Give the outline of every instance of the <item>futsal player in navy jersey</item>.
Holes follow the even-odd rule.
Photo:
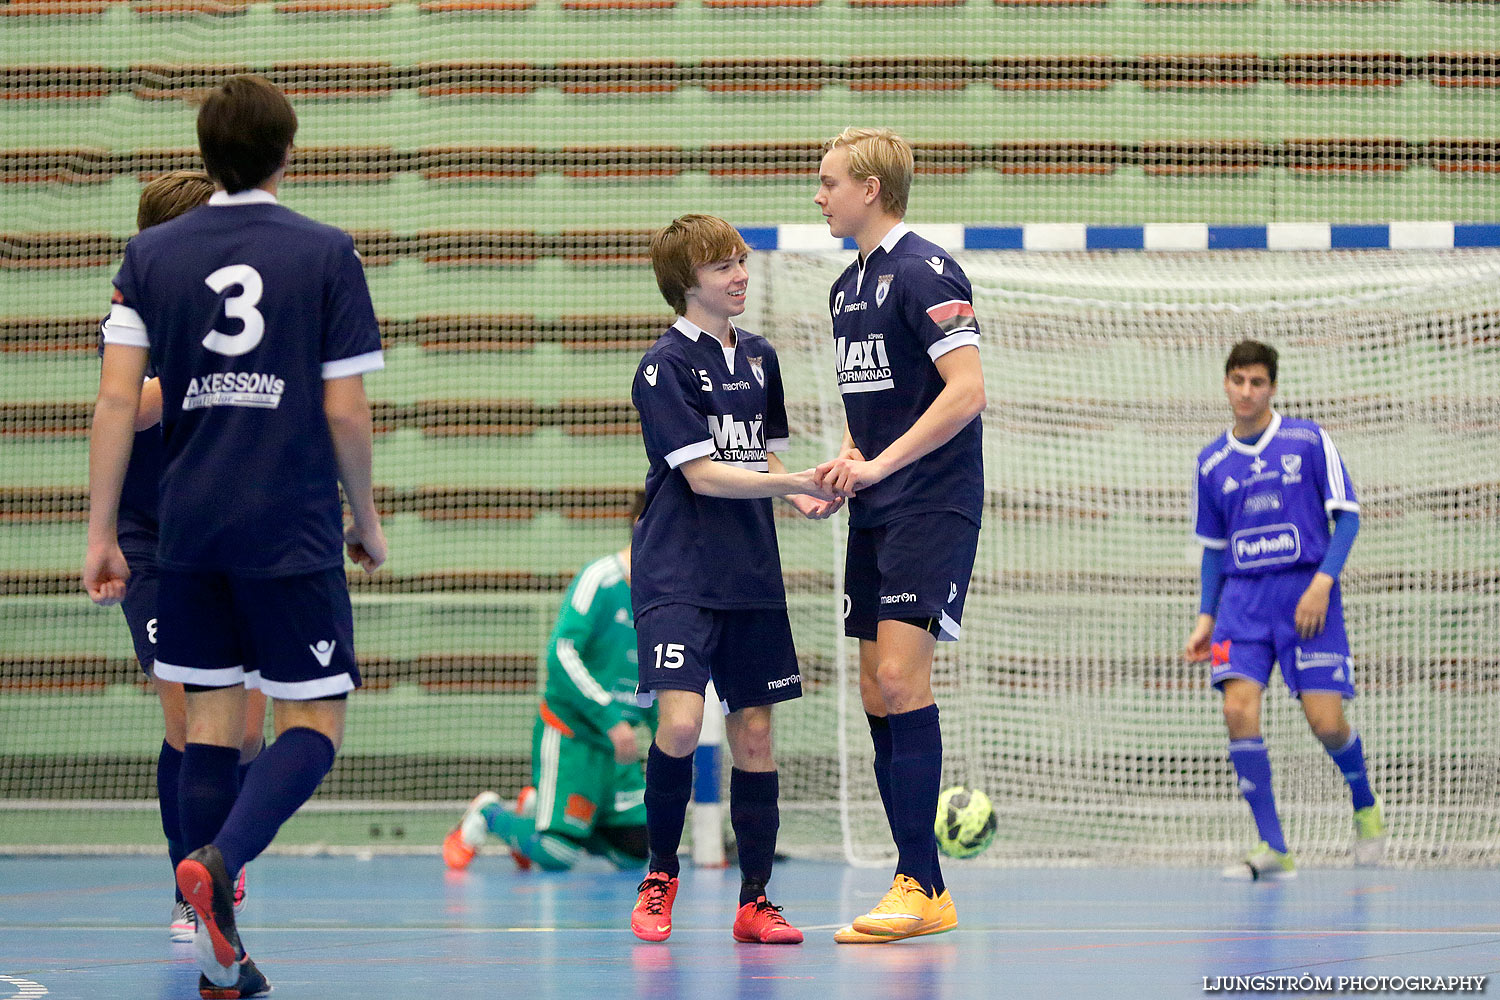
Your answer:
[[[1370,787],[1361,739],[1345,719],[1343,702],[1356,696],[1352,664],[1337,580],[1359,528],[1359,504],[1340,455],[1326,431],[1310,420],[1286,418],[1271,408],[1278,375],[1278,353],[1268,345],[1247,339],[1235,345],[1226,360],[1223,386],[1233,414],[1233,426],[1199,453],[1195,481],[1195,537],[1203,545],[1200,614],[1184,648],[1189,662],[1211,661],[1211,682],[1221,691],[1232,765],[1262,840],[1242,860],[1222,872],[1230,879],[1283,879],[1295,877],[1295,865],[1277,816],[1269,761],[1260,726],[1262,696],[1274,664],[1279,664],[1284,684],[1301,705],[1309,726],[1348,782],[1354,810],[1355,856],[1358,863],[1375,864],[1382,858],[1387,837],[1382,802]]]
[[[90,445],[91,509],[83,583],[101,605],[120,601],[130,572],[116,540],[117,510],[148,352],[160,375],[164,450],[160,510],[157,676],[185,684],[188,730],[180,781],[181,821],[188,855],[177,868],[178,885],[201,921],[195,940],[203,998],[253,997],[270,989],[238,940],[229,874],[257,856],[327,774],[342,738],[347,694],[360,685],[341,547],[369,573],[385,561],[386,547],[371,490],[371,418],[361,376],[383,366],[378,327],[359,260],[349,235],[283,208],[275,201],[296,133],[297,117],[281,92],[263,78],[237,75],[209,94],[197,117],[199,144],[207,170],[219,188],[204,207],[136,235],[117,274]],[[236,769],[249,689],[272,698],[276,734],[236,793]],[[353,523],[345,532],[338,488],[342,483]]]
[[[933,827],[942,769],[942,741],[930,674],[936,641],[957,641],[980,528],[983,493],[980,415],[986,402],[971,288],[959,265],[944,251],[903,224],[914,168],[912,147],[889,129],[850,128],[825,143],[816,198],[833,236],[854,239],[859,253],[829,292],[838,381],[846,413],[846,433],[839,457],[818,467],[819,481],[849,499],[850,524],[845,569],[845,633],[859,640],[861,696],[873,739],[875,778],[899,854],[892,886],[875,908],[834,934],[838,943],[878,943],[951,930],[957,925],[955,908],[940,871]]]
[[[770,497],[785,496],[807,517],[826,517],[842,505],[814,482],[814,469],[789,475],[775,453],[788,448],[789,432],[780,370],[775,351],[765,339],[737,328],[732,321],[745,310],[747,246],[734,228],[718,217],[686,214],[652,236],[651,256],[658,287],[679,318],[644,355],[633,381],[632,400],[640,415],[648,463],[644,510],[634,529],[632,599],[637,631],[640,691],[658,702],[658,727],[647,758],[645,799],[650,860],[631,918],[632,931],[642,940],[661,941],[670,936],[680,866],[677,853],[692,785],[693,761],[711,678],[727,712],[726,733],[734,762],[730,784],[730,817],[737,839],[743,883],[732,935],[739,941],[794,945],[804,938],[766,897],[779,825],[779,786],[772,745],[771,706],[801,695],[801,678],[790,630]]]
[[[148,364],[135,424],[136,434],[122,489],[117,520],[119,544],[131,570],[121,604],[139,664],[151,679],[164,713],[165,735],[158,758],[157,781],[160,814],[173,871],[184,857],[178,801],[178,784],[186,733],[186,712],[183,684],[155,677],[159,573],[156,565],[158,534],[157,494],[161,465],[161,391],[153,365]],[[144,186],[138,203],[138,230],[165,222],[206,202],[215,189],[212,181],[203,170],[185,169],[162,174]],[[264,696],[254,691],[248,700],[238,776],[240,780],[263,745]],[[197,928],[197,917],[173,881],[175,897],[169,931],[171,941],[191,943]],[[234,889],[236,910],[244,900],[244,869],[240,870]],[[100,353],[104,350],[101,325]]]

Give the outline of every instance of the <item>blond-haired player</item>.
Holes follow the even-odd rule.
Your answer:
[[[980,527],[983,492],[980,415],[986,404],[971,286],[956,262],[942,249],[903,224],[914,170],[913,149],[903,138],[887,129],[849,128],[825,143],[815,200],[835,237],[853,238],[859,255],[833,284],[829,298],[839,386],[846,410],[846,433],[839,458],[818,467],[820,482],[849,499],[850,525],[845,577],[845,633],[860,640],[860,688],[874,746],[876,780],[899,853],[893,884],[877,906],[834,935],[840,943],[876,943],[949,930],[956,926],[955,910],[939,869],[933,823],[942,770],[942,743],[931,678],[935,642],[957,640]]]

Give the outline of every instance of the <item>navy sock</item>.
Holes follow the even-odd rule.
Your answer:
[[[889,721],[886,717],[871,715],[866,712],[874,750],[874,762],[873,767],[877,787],[888,822],[893,828],[894,822],[892,810],[890,769],[891,765],[892,741]]]
[[[260,744],[248,760],[243,759],[243,752],[241,755],[242,759],[238,766],[237,770],[240,788],[244,786],[246,781],[249,770],[265,747],[263,738]]]
[[[283,732],[259,756],[249,773],[247,783],[214,842],[223,855],[226,870],[233,874],[261,853],[270,843],[280,828],[315,791],[334,763],[335,749],[327,735],[306,727],[294,727]]]
[[[179,816],[182,848],[187,855],[213,841],[234,806],[238,792],[237,770],[239,757],[239,748],[214,746],[189,742],[183,752],[178,788]]]
[[[1326,751],[1339,768],[1350,788],[1353,807],[1357,810],[1374,805],[1375,798],[1370,786],[1363,751],[1361,739],[1357,731],[1352,731],[1349,741],[1340,749]]]
[[[1230,742],[1230,757],[1237,775],[1239,788],[1250,807],[1259,835],[1274,851],[1285,852],[1287,847],[1276,811],[1268,753],[1261,736],[1236,740]]]
[[[893,713],[888,716],[892,740],[891,776],[893,821],[892,831],[898,851],[897,874],[905,874],[918,882],[924,890],[935,895],[940,892],[941,877],[938,866],[934,821],[941,780],[942,746],[938,708],[933,705],[905,713]]]
[[[650,852],[649,871],[660,871],[674,877],[679,874],[680,864],[677,855],[692,787],[694,754],[681,757],[670,757],[653,742],[647,756],[645,801]]]
[[[779,821],[779,779],[777,771],[761,772],[747,772],[732,767],[730,779],[730,820],[735,834],[742,877],[740,905],[753,902],[764,893],[772,872]]]
[[[186,855],[183,845],[178,792],[183,752],[174,748],[164,740],[159,755],[156,777],[161,822],[167,845],[170,863],[174,874],[177,865]],[[173,881],[177,901],[182,899],[180,890],[175,889],[175,876]]]

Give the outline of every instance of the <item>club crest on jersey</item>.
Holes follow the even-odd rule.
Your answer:
[[[1300,476],[1301,456],[1296,454],[1285,454],[1280,457],[1283,473],[1282,480],[1285,485],[1300,482]]]
[[[658,367],[654,364],[644,366],[642,373],[648,384],[653,387],[657,384],[658,376]]]
[[[832,316],[836,319],[841,311],[845,296],[845,292],[841,290],[836,294],[832,308]]]
[[[895,274],[887,274],[878,276],[874,299],[877,308],[880,308],[887,297]]]
[[[764,389],[765,383],[765,379],[763,365],[763,358],[759,356],[753,357],[746,357],[749,364],[752,374],[760,386]]]

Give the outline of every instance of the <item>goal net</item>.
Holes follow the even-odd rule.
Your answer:
[[[934,680],[944,728],[945,782],[973,784],[991,796],[1000,832],[983,860],[993,863],[1204,863],[1236,856],[1254,839],[1250,815],[1235,787],[1217,695],[1207,684],[1207,665],[1184,664],[1180,652],[1197,610],[1199,550],[1191,540],[1191,485],[1196,454],[1229,422],[1221,385],[1225,354],[1242,337],[1268,341],[1282,352],[1277,409],[1320,422],[1339,445],[1362,502],[1362,530],[1342,580],[1359,694],[1347,712],[1364,739],[1373,785],[1386,801],[1394,864],[1493,864],[1500,854],[1495,715],[1500,703],[1500,666],[1492,647],[1500,628],[1500,493],[1492,463],[1500,439],[1500,256],[1492,252],[1381,252],[1025,253],[973,251],[955,255],[973,283],[990,406],[984,416],[986,508],[961,643],[939,645]],[[836,448],[844,416],[833,385],[827,290],[849,253],[764,254],[760,326],[777,343],[800,433]],[[871,748],[857,690],[857,653],[836,620],[842,537],[828,539],[830,571],[806,580],[823,621],[798,635],[804,652],[836,665],[839,754],[824,774],[802,776],[826,787],[849,859],[874,863],[894,855],[870,769]],[[1265,696],[1264,728],[1287,837],[1301,858],[1314,864],[1346,864],[1352,829],[1346,786],[1276,676]],[[812,705],[786,710],[778,737],[791,748],[823,729]],[[783,547],[812,543],[826,527],[784,526]]]

